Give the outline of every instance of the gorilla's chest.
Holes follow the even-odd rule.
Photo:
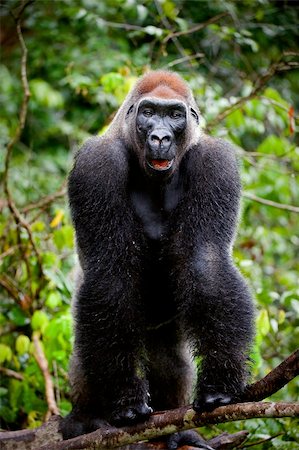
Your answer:
[[[177,207],[183,193],[183,189],[178,177],[174,177],[170,182],[165,185],[137,185],[132,188],[130,195],[133,208],[136,214],[140,220],[145,234],[149,238],[155,240],[159,240],[168,235],[171,214]]]
[[[134,210],[137,215],[141,221],[144,231],[147,237],[151,239],[158,240],[162,238],[167,231],[168,227],[168,217],[169,213],[162,207],[159,207],[147,193],[143,192],[133,191],[131,194],[131,198]]]

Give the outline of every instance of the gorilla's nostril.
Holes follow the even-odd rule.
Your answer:
[[[151,142],[156,143],[160,143],[160,140],[158,136],[152,135],[150,138]]]

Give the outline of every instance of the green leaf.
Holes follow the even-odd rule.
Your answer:
[[[144,30],[145,32],[150,35],[160,37],[163,35],[163,30],[160,28],[150,25],[149,25],[144,28]]]
[[[264,307],[260,312],[257,318],[256,324],[259,332],[262,336],[266,336],[269,333],[270,329],[270,324],[268,312]]]
[[[278,312],[278,324],[280,325],[284,323],[286,316],[286,312],[284,310],[280,309]]]
[[[18,354],[23,355],[23,354],[28,352],[29,351],[30,343],[30,339],[25,335],[19,335],[16,340],[15,346]]]
[[[18,326],[23,326],[29,323],[29,319],[24,313],[18,306],[14,306],[8,313],[8,316],[10,320]]]
[[[55,244],[58,249],[58,250],[62,250],[64,248],[73,248],[74,242],[74,236],[73,227],[70,225],[64,225],[59,229],[55,230],[53,234]]]
[[[37,222],[34,222],[31,226],[32,231],[37,232],[41,232],[45,230],[46,226],[44,222],[40,221],[35,221]]]
[[[299,443],[292,441],[286,442],[288,441],[278,440],[274,439],[272,443],[273,443],[273,447],[278,450],[299,450]]]
[[[109,93],[113,93],[117,88],[123,84],[124,80],[123,76],[118,73],[112,72],[102,76],[100,81],[103,86],[105,92]]]
[[[288,103],[283,99],[278,91],[272,88],[268,87],[269,88],[266,88],[263,94],[266,97],[270,99],[274,100],[279,103],[286,107],[288,106]]]
[[[244,116],[241,110],[239,109],[229,115],[226,119],[226,123],[228,127],[234,127],[238,128],[241,127],[245,125],[245,121]]]
[[[268,135],[264,140],[257,148],[256,151],[262,153],[267,153],[279,155],[283,155],[287,150],[289,146],[288,142],[284,139],[278,137],[274,135]]]
[[[44,311],[38,310],[34,312],[34,313],[31,320],[31,326],[34,331],[40,330],[38,331],[44,332],[44,331],[47,326],[49,322],[49,319],[47,315]]]
[[[45,304],[51,309],[54,309],[61,305],[62,303],[61,295],[57,292],[51,292],[48,296]]]
[[[12,352],[10,347],[4,344],[0,344],[0,363],[4,363],[5,361],[9,362],[12,358]]]
[[[53,108],[62,108],[64,103],[64,99],[60,92],[53,89],[53,87],[44,80],[40,79],[30,80],[30,87],[33,99],[38,103],[43,106]]]

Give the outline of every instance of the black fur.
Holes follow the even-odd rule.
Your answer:
[[[136,118],[134,95],[139,96],[135,89],[124,105],[106,136],[88,140],[79,153],[69,179],[69,195],[81,269],[74,306],[75,326],[75,345],[70,374],[72,389],[73,413],[64,421],[63,434],[67,438],[90,431],[106,421],[119,425],[144,420],[151,412],[149,405],[156,410],[175,408],[190,401],[193,387],[193,365],[189,356],[188,345],[194,356],[201,356],[202,362],[195,390],[194,408],[198,410],[205,410],[237,400],[246,385],[248,353],[253,333],[253,308],[250,294],[244,280],[234,265],[230,254],[237,226],[241,185],[234,150],[228,143],[197,133],[197,121],[193,119],[194,103],[191,113],[187,112],[187,126],[175,143],[181,139],[174,167],[169,175],[147,172],[143,167],[142,144],[133,129]],[[128,121],[129,132],[122,132],[121,122]]]

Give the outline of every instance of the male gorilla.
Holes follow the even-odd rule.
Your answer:
[[[89,432],[107,422],[117,425],[129,424],[145,420],[152,411],[178,407],[189,402],[193,389],[195,394],[193,406],[196,411],[206,411],[238,400],[246,385],[248,353],[253,333],[253,308],[250,293],[244,280],[234,265],[231,254],[238,219],[240,183],[234,150],[230,144],[203,134],[199,127],[199,112],[190,89],[180,77],[172,72],[154,71],[141,78],[125,100],[107,132],[103,136],[90,139],[79,152],[69,179],[69,197],[81,270],[74,306],[75,322],[75,343],[70,376],[72,393],[73,411],[64,421],[63,432],[65,438]],[[208,448],[188,432],[176,436],[176,443],[169,441],[171,449],[184,442]],[[201,359],[197,383],[193,386],[193,368],[189,352]]]

